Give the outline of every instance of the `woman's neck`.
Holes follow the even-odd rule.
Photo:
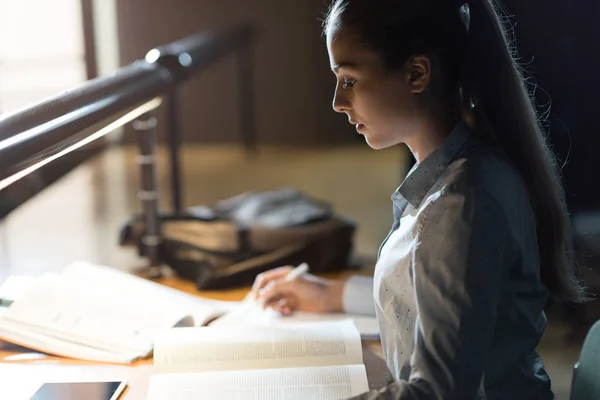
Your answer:
[[[455,122],[450,118],[429,118],[423,123],[419,132],[410,139],[405,142],[411,151],[417,163],[421,163],[425,159],[433,152],[442,146],[448,136],[455,127]]]

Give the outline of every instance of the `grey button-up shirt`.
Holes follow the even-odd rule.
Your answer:
[[[535,349],[546,326],[546,318],[543,310],[548,294],[540,279],[540,269],[534,218],[525,186],[518,173],[497,150],[478,141],[463,123],[459,123],[442,146],[414,168],[393,196],[394,224],[381,248],[373,279],[358,277],[349,280],[344,290],[344,303],[347,312],[377,313],[386,363],[397,381],[382,390],[361,395],[356,399],[467,400],[473,399],[532,400],[554,399],[550,386],[550,380]],[[374,304],[364,300],[366,296],[373,296]]]

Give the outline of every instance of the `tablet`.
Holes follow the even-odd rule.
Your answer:
[[[124,392],[127,386],[125,381],[106,381],[104,382],[66,382],[44,383],[33,396],[30,400],[78,400],[82,399],[89,400],[120,400],[121,396]]]

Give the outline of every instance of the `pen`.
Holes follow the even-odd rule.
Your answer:
[[[284,280],[289,281],[290,281],[308,272],[309,268],[308,264],[304,262],[300,264],[289,272],[285,277]]]
[[[285,281],[290,281],[308,272],[309,268],[308,264],[304,262],[300,264],[289,272],[283,279]],[[260,300],[257,304],[263,304],[263,300]],[[264,292],[264,288],[260,289],[259,293],[260,295],[263,290]],[[254,303],[254,300],[250,300],[250,301]]]

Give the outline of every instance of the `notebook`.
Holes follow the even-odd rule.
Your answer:
[[[221,325],[191,328],[174,328],[160,335],[155,342],[154,364],[155,372],[150,378],[147,400],[193,400],[203,398],[232,399],[337,399],[351,397],[368,391],[368,383],[362,357],[361,336],[351,319],[337,321],[301,322],[275,326],[246,326],[242,329],[233,325]]]
[[[13,304],[0,315],[0,340],[55,355],[99,362],[126,363],[151,355],[155,337],[161,332],[176,326],[190,326],[203,325],[214,318],[232,310],[240,302],[223,302],[198,297],[107,267],[80,262],[68,266],[59,274],[49,273],[32,280],[23,288],[21,280],[13,280],[20,283],[22,292]]]

